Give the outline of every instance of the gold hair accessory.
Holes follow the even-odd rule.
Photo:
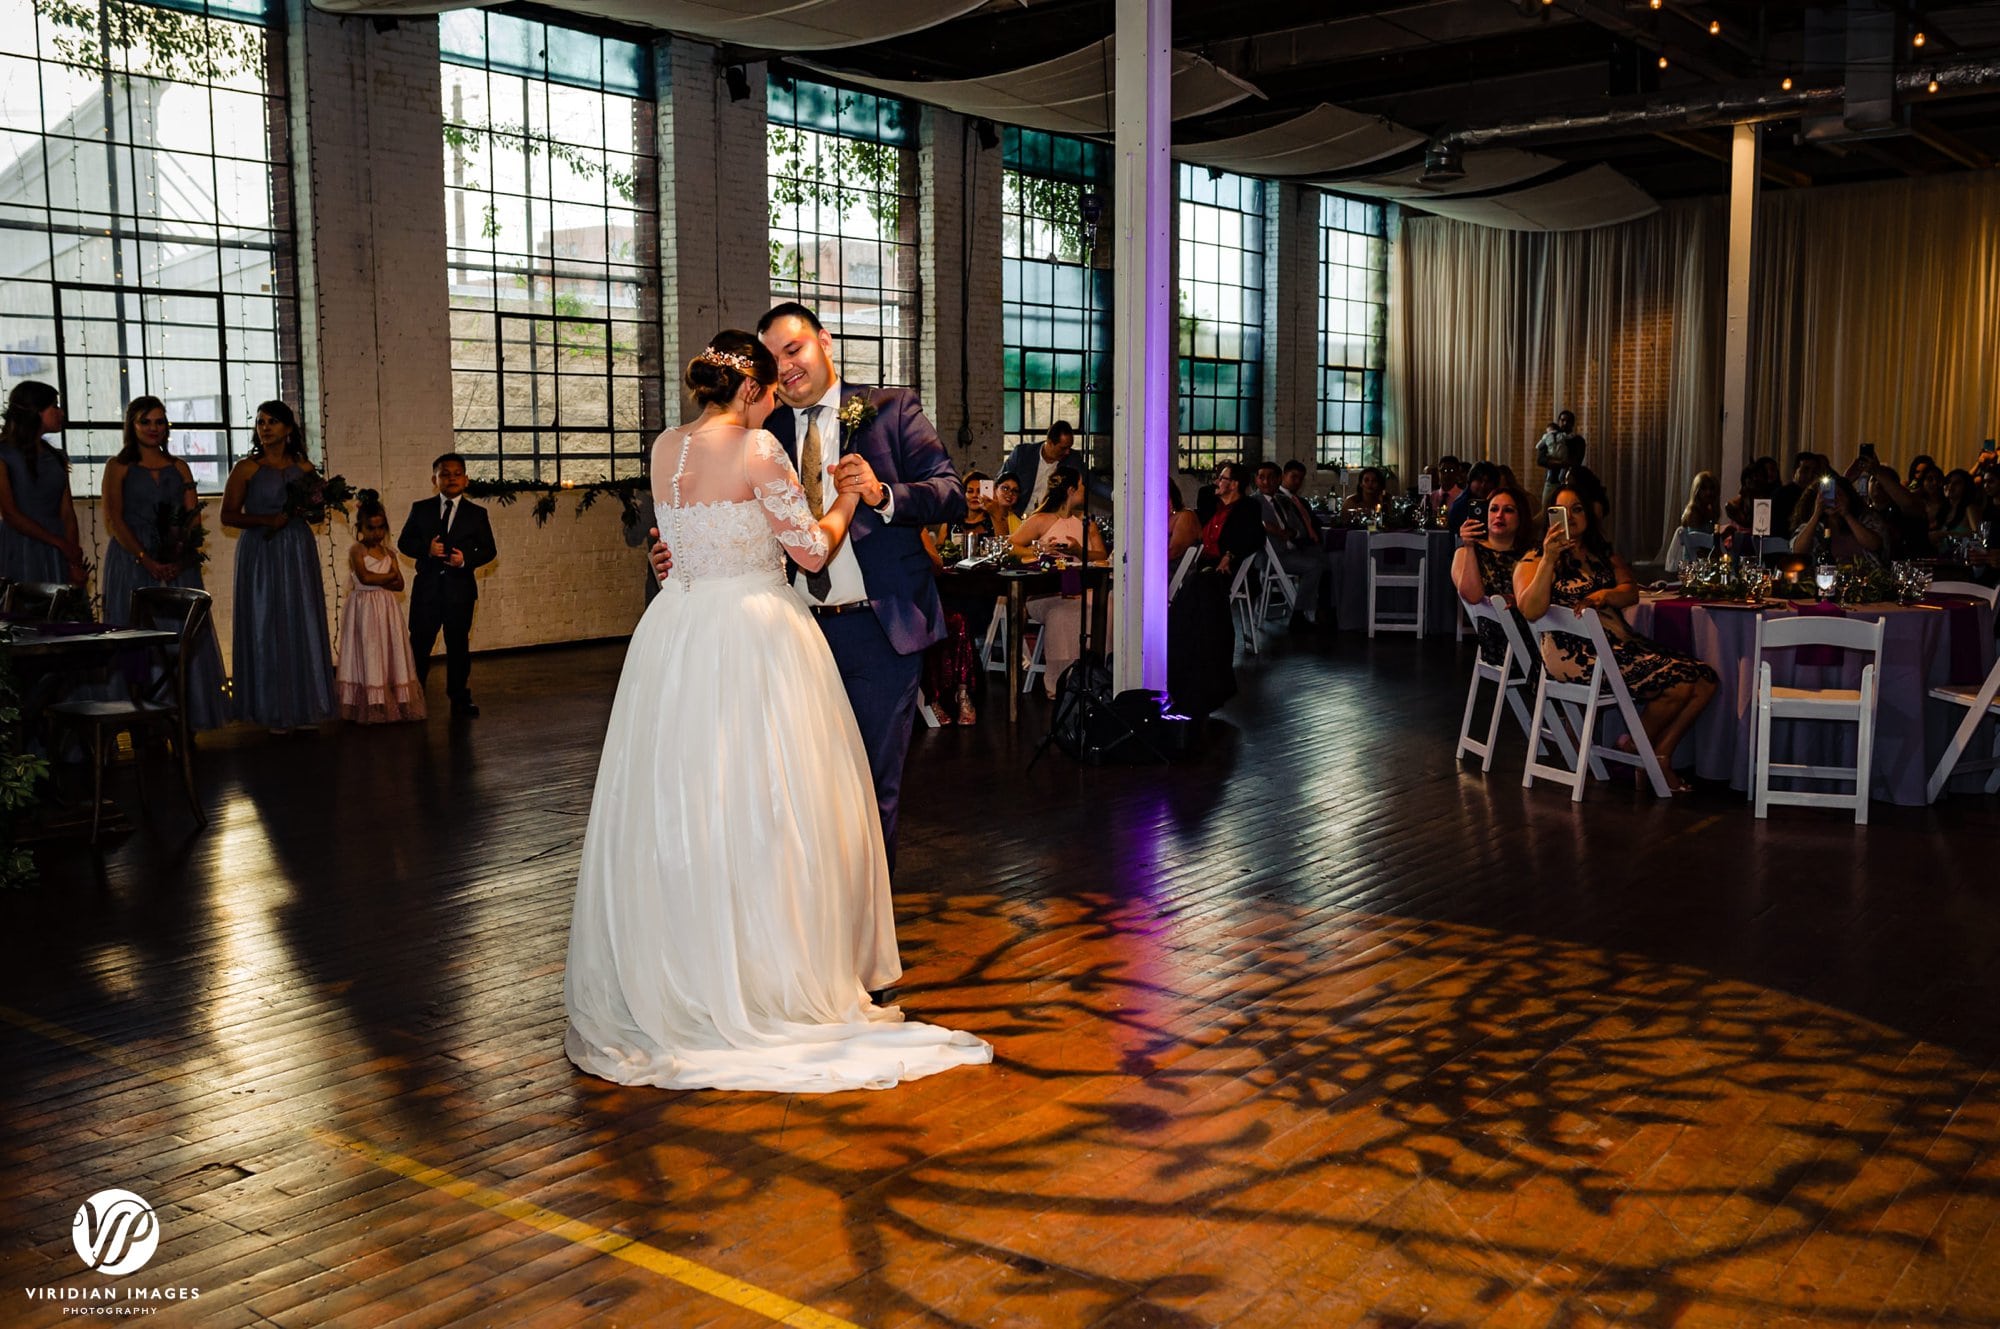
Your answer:
[[[745,355],[717,350],[714,346],[708,346],[696,359],[709,363],[730,368],[745,374],[751,373],[753,366],[751,359]]]

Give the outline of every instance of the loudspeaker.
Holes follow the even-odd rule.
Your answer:
[[[1112,696],[1109,670],[1098,657],[1079,658],[1058,679],[1052,734],[1055,744],[1071,757],[1088,764],[1138,764],[1193,755],[1198,748],[1200,721],[1168,713],[1165,694],[1137,688]],[[1086,704],[1086,693],[1094,704]]]

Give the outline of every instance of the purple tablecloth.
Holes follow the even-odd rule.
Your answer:
[[[1927,777],[1962,712],[1927,703],[1928,688],[1954,680],[1969,664],[1975,682],[1993,663],[1993,612],[1985,606],[1863,605],[1841,611],[1850,618],[1885,620],[1883,655],[1879,668],[1872,797],[1899,805],[1923,805]],[[1794,613],[1790,606],[1763,609],[1687,602],[1677,599],[1643,601],[1625,613],[1634,629],[1676,649],[1685,649],[1717,670],[1719,691],[1679,750],[1680,764],[1705,779],[1726,780],[1738,790],[1749,786],[1749,745],[1754,726],[1755,681],[1751,676],[1758,618]],[[1853,764],[1854,727],[1790,721],[1775,727],[1773,760],[1790,763]],[[1812,688],[1858,688],[1862,656],[1831,650],[1831,662],[1817,665],[1798,658],[1809,653],[1803,650],[1773,652],[1769,658],[1776,685]]]

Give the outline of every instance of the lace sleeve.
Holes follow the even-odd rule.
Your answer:
[[[750,434],[745,467],[748,480],[772,531],[791,559],[809,572],[821,570],[833,551],[826,535],[812,515],[793,466],[772,434],[758,429]]]

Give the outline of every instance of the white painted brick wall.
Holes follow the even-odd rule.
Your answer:
[[[995,472],[1004,454],[1002,372],[1003,342],[1001,253],[1002,154],[998,148],[983,150],[961,114],[924,107],[919,130],[919,204],[922,311],[920,369],[927,409],[961,474],[972,468]],[[968,194],[973,201],[970,281],[964,280]],[[970,426],[971,444],[961,442],[960,425]]]

